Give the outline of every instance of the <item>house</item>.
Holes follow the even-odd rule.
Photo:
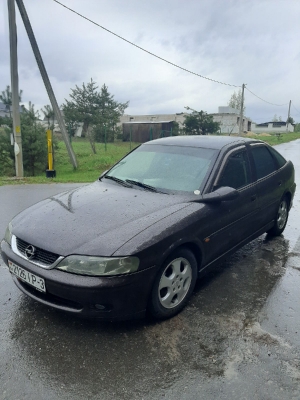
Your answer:
[[[251,127],[251,131],[255,133],[266,133],[270,132],[275,133],[281,133],[294,132],[294,125],[290,123],[286,124],[288,123],[281,121],[270,121],[272,122],[259,123],[261,124],[252,123]]]
[[[1,102],[0,103],[0,117],[6,117],[4,116],[11,117],[12,115],[12,106],[8,106]],[[24,106],[22,105],[20,105],[19,108],[20,113],[22,113],[24,110]]]
[[[218,113],[212,113],[213,118],[214,122],[220,123],[220,127],[221,133],[230,135],[231,134],[235,134],[239,133],[240,111],[231,107],[227,106],[219,106],[218,109]],[[243,116],[242,132],[249,131],[251,130],[251,124],[252,122],[250,118]]]
[[[217,113],[208,114],[213,116],[213,120],[220,123],[221,133],[228,134],[234,134],[239,133],[239,129],[240,111],[236,109],[232,108],[228,106],[220,106]],[[178,123],[180,128],[182,129],[185,118],[188,114],[181,112],[183,113],[169,114],[143,115],[125,115],[120,118],[120,125],[131,122],[148,123],[160,122],[167,121],[174,121]],[[250,131],[252,122],[250,118],[243,116],[243,124],[242,131]]]

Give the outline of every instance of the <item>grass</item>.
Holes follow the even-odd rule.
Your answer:
[[[261,134],[250,136],[252,135],[247,135],[247,137],[255,138],[263,141],[267,143],[272,146],[274,146],[282,143],[286,143],[300,138],[300,132],[295,132],[291,133],[273,134],[269,136],[264,136]]]
[[[74,170],[70,162],[68,154],[63,140],[58,142],[58,150],[55,151],[55,163],[54,167],[56,171],[57,178],[46,178],[45,173],[38,176],[22,178],[0,177],[0,186],[9,184],[40,183],[44,183],[91,182],[95,181],[101,173],[110,167],[130,151],[130,144],[126,142],[107,143],[107,152],[103,143],[96,143],[97,154],[93,154],[91,147],[87,139],[83,138],[75,138],[72,143],[78,164],[78,168]],[[274,134],[270,136],[255,135],[254,137],[264,141],[273,146],[278,144],[292,141],[300,138],[300,132],[296,133],[285,133],[278,136]],[[132,148],[136,147],[139,143],[132,143]]]
[[[123,157],[130,151],[130,143],[126,142],[107,143],[107,151],[105,151],[105,145],[102,143],[96,143],[96,149],[97,153],[93,154],[90,144],[87,139],[77,138],[72,141],[72,146],[77,160],[78,168],[74,170],[69,158],[65,145],[63,141],[58,141],[58,148],[55,152],[55,159],[54,168],[56,171],[56,178],[46,178],[45,173],[37,176],[21,178],[5,177],[0,177],[0,186],[10,184],[39,183],[45,183],[88,182],[92,182],[96,180],[102,172],[106,170]],[[136,147],[139,143],[132,143],[132,149]]]

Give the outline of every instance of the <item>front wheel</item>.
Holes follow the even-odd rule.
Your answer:
[[[190,298],[196,282],[197,276],[197,262],[193,253],[188,248],[181,248],[174,252],[165,262],[159,272],[155,280],[152,290],[148,308],[151,314],[155,317],[161,319],[172,317],[182,310]]]
[[[276,216],[274,225],[267,233],[271,235],[272,236],[279,236],[284,230],[286,226],[288,218],[289,208],[289,204],[286,196],[284,196],[281,200],[279,206]]]

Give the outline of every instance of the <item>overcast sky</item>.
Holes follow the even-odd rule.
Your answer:
[[[245,83],[251,92],[272,103],[286,105],[279,107],[265,103],[245,90],[246,115],[256,122],[270,121],[276,113],[286,121],[288,110],[288,101],[292,100],[291,116],[300,123],[300,0],[104,0],[60,0],[64,4],[141,47],[187,69],[212,79],[239,86]],[[52,0],[23,0],[59,105],[69,96],[70,89],[93,78],[99,86],[105,84],[119,102],[130,101],[126,114],[154,114],[183,112],[185,106],[211,113],[218,111],[218,106],[227,105],[231,95],[237,88],[212,82],[180,70],[138,49],[74,14]],[[16,7],[18,34],[19,86],[23,91],[23,102],[31,101],[39,108],[50,103],[36,64],[17,6]],[[10,83],[9,50],[7,0],[2,0],[0,12],[0,92]]]

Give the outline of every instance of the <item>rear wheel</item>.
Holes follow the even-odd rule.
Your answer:
[[[267,233],[273,236],[279,236],[284,230],[286,226],[288,218],[289,208],[288,198],[285,196],[281,199],[277,212],[274,225]]]
[[[152,290],[148,308],[150,312],[154,317],[162,319],[172,317],[182,310],[190,298],[196,282],[197,274],[197,262],[193,253],[188,248],[181,248],[174,252],[165,262],[159,272],[155,280]]]

